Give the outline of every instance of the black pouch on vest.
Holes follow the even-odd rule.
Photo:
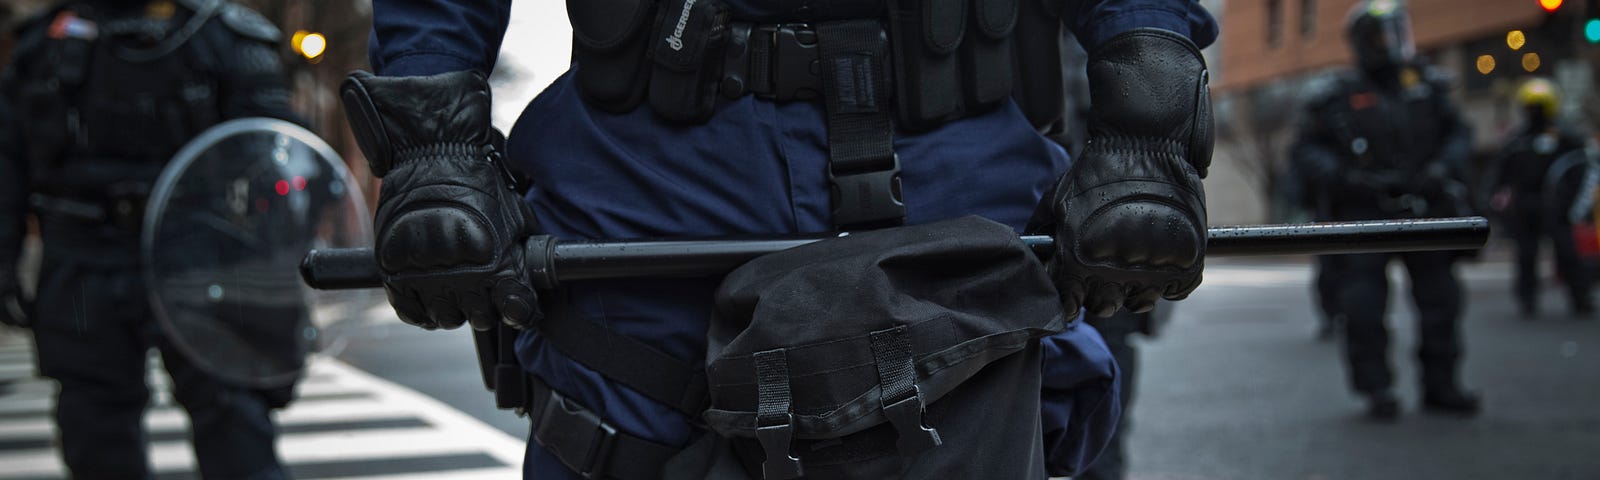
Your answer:
[[[615,113],[631,111],[643,101],[650,70],[645,60],[648,43],[646,32],[649,21],[653,18],[654,0],[566,0],[567,10],[574,34],[573,57],[577,64],[576,81],[585,99],[598,108]]]
[[[1012,91],[1012,33],[1018,18],[1018,0],[971,0],[973,9],[972,21],[966,38],[960,47],[964,85],[965,110],[969,112],[986,111],[998,105]]]
[[[74,109],[74,101],[87,77],[93,44],[91,40],[78,38],[39,40],[47,42],[33,58],[17,58],[13,65],[30,65],[26,69],[18,67],[22,75],[16,116],[29,120],[21,123],[21,130],[28,139],[26,155],[34,176],[50,175],[55,164],[74,143],[79,132],[79,118]]]
[[[1041,132],[1054,132],[1065,113],[1064,80],[1062,68],[1062,52],[1063,26],[1058,13],[1047,8],[1040,1],[1022,1],[1014,34],[1015,56],[1014,70],[1015,86],[1011,94],[1017,104],[1034,127]]]
[[[967,0],[891,0],[890,5],[890,31],[896,82],[897,118],[900,128],[912,131],[928,129],[960,114],[963,96],[961,84],[962,74],[957,53],[967,29]]]
[[[653,69],[651,75],[648,98],[652,109],[664,118],[675,122],[697,124],[705,122],[714,110],[720,78],[722,54],[728,34],[729,10],[717,0],[667,0],[663,3],[654,32],[649,41],[657,43],[651,49]]]

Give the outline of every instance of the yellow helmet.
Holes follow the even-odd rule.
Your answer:
[[[1516,101],[1518,105],[1525,107],[1540,106],[1547,120],[1554,119],[1557,113],[1559,94],[1554,83],[1544,78],[1532,78],[1522,83],[1516,93]]]

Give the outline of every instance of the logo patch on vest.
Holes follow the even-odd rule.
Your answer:
[[[675,26],[671,35],[665,38],[667,45],[675,51],[681,51],[683,47],[683,36],[691,15],[692,10],[697,0],[686,0]]]
[[[81,40],[92,40],[98,37],[98,28],[95,22],[78,17],[73,11],[63,11],[52,21],[48,33],[49,38],[56,39],[64,39],[69,38]]]

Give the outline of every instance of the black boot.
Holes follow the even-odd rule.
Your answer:
[[[1390,392],[1385,390],[1379,392],[1371,393],[1367,395],[1368,404],[1367,417],[1373,420],[1383,422],[1393,422],[1398,419],[1400,412],[1400,405],[1398,399]]]
[[[1472,417],[1477,415],[1480,410],[1480,398],[1475,394],[1464,391],[1459,388],[1453,387],[1444,389],[1429,391],[1425,393],[1422,406],[1425,411],[1462,417]]]
[[[1345,322],[1345,317],[1342,313],[1337,315],[1325,316],[1319,327],[1317,334],[1317,339],[1321,341],[1328,341],[1336,338],[1342,333]]]

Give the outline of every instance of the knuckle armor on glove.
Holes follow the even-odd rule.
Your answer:
[[[535,294],[523,271],[523,242],[536,231],[532,214],[508,186],[509,177],[499,160],[500,140],[490,123],[490,95],[486,79],[476,71],[462,71],[423,77],[379,77],[363,72],[352,73],[340,90],[358,144],[368,157],[374,175],[384,179],[376,216],[376,255],[389,299],[403,321],[427,328],[455,328],[468,321],[477,329],[488,329],[497,321],[523,327],[539,317]]]
[[[1206,221],[1202,181],[1210,162],[1213,136],[1206,68],[1198,50],[1187,38],[1166,30],[1138,29],[1114,36],[1092,52],[1088,69],[1093,107],[1090,120],[1090,137],[1084,151],[1044,200],[1059,247],[1049,266],[1062,294],[1063,306],[1074,311],[1082,305],[1094,316],[1108,316],[1123,306],[1135,311],[1148,311],[1159,297],[1175,300],[1186,297],[1200,282],[1205,247]]]

